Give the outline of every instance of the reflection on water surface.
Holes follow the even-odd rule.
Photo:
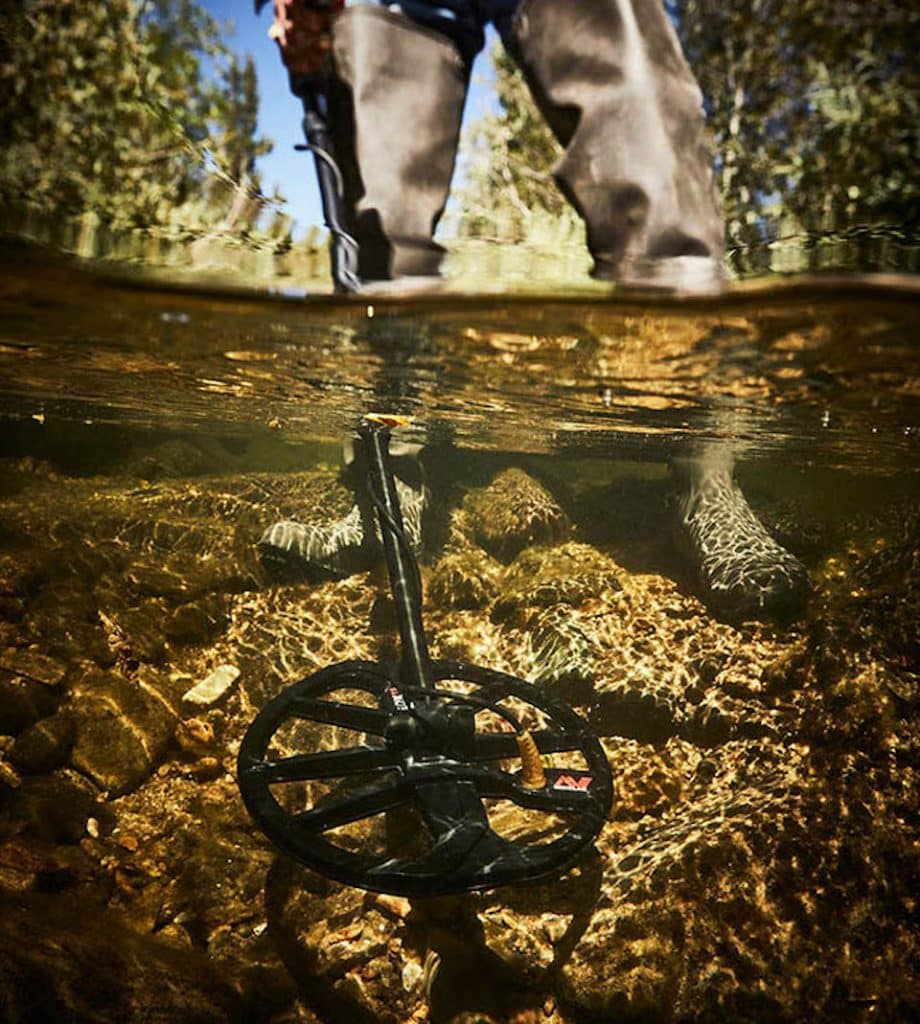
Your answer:
[[[364,411],[375,407],[405,412],[448,429],[461,446],[543,452],[571,448],[609,454],[619,445],[670,448],[692,438],[729,436],[762,451],[778,449],[844,465],[897,462],[916,445],[917,351],[912,291],[854,284],[836,291],[802,288],[683,306],[647,302],[505,299],[398,302],[267,302],[244,296],[188,294],[109,286],[86,275],[54,268],[12,265],[8,255],[2,301],[5,335],[0,352],[3,406],[8,416],[45,415],[47,422],[88,420],[182,430],[207,425],[246,431],[270,428],[289,440],[338,439]]]

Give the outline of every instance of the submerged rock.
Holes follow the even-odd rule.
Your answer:
[[[0,667],[13,675],[20,675],[30,680],[41,683],[47,686],[57,686],[65,676],[67,666],[53,658],[31,649],[10,648],[0,654]]]
[[[78,660],[92,660],[101,664],[111,660],[105,641],[105,634],[98,617],[98,603],[91,589],[81,581],[67,580],[46,583],[29,602],[23,624],[28,637],[43,651],[51,653],[55,658],[68,663]]]
[[[123,1024],[128,1021],[162,1022],[181,1021],[191,1024],[224,1024],[255,1019],[235,988],[197,951],[179,948],[153,936],[136,934],[116,913],[78,898],[32,894],[7,901],[0,916],[0,1003],[4,1008],[3,1018],[11,1024],[45,1021],[91,1021],[100,1024]]]
[[[556,684],[563,682],[589,684],[596,673],[599,650],[590,629],[585,628],[588,617],[615,606],[622,586],[619,580],[620,568],[591,546],[569,542],[553,548],[533,547],[524,550],[511,564],[502,577],[497,599],[491,611],[492,618],[523,634],[530,643],[530,663],[525,677],[538,684]]]
[[[212,594],[198,601],[181,604],[172,611],[164,625],[164,632],[169,639],[182,643],[203,643],[214,638],[224,630],[228,621],[226,599],[220,595]]]
[[[570,542],[554,548],[531,547],[521,553],[508,568],[502,578],[500,591],[492,617],[500,618],[520,607],[550,607],[563,604],[575,607],[588,605],[600,609],[623,589],[620,579],[624,572],[614,561],[589,545]]]
[[[73,717],[66,713],[57,713],[39,721],[20,735],[12,746],[9,752],[9,759],[19,770],[30,773],[42,773],[54,770],[67,762],[74,740],[76,731]]]
[[[382,1024],[400,1024],[408,1020],[421,1020],[429,997],[425,982],[426,945],[415,923],[382,906],[374,895],[330,883],[293,865],[281,866],[269,880],[268,900],[271,925],[281,946],[288,949],[287,964],[310,993],[324,1020],[378,1021]]]
[[[500,570],[498,565],[480,549],[465,548],[446,552],[435,566],[428,584],[428,594],[430,599],[441,608],[460,609],[475,609],[484,607],[492,601],[496,594]]]
[[[16,735],[39,719],[51,713],[57,705],[57,697],[54,691],[42,684],[20,676],[13,676],[0,672],[0,734]]]
[[[87,823],[101,813],[98,790],[89,782],[74,771],[65,769],[49,775],[25,777],[16,789],[9,801],[9,813],[18,828],[22,828],[29,834],[51,842],[75,843],[87,835]]]
[[[475,541],[496,557],[507,560],[512,558],[527,545],[552,543],[564,539],[571,531],[571,523],[550,493],[534,479],[520,469],[508,469],[499,474],[487,488],[468,493],[463,503]]]
[[[71,759],[73,765],[113,796],[132,791],[151,773],[164,754],[175,730],[177,715],[158,677],[149,671],[132,680],[113,672],[89,671],[74,685],[72,711],[76,726],[76,738]]]

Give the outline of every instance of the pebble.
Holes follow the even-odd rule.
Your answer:
[[[33,887],[37,876],[45,865],[45,859],[30,848],[29,844],[18,838],[14,838],[0,843],[0,887],[6,891],[25,892]]]
[[[404,966],[402,972],[402,984],[405,991],[410,992],[417,986],[423,975],[423,970],[421,964],[413,960],[409,960]]]
[[[174,609],[164,624],[164,632],[170,639],[186,643],[203,642],[223,628],[226,623],[226,616],[221,599],[212,597],[201,601],[183,604]]]
[[[197,718],[192,718],[178,724],[176,731],[176,740],[183,751],[196,756],[204,756],[214,747],[216,739],[212,725],[203,719]]]
[[[214,779],[222,770],[222,766],[217,758],[212,756],[209,756],[201,758],[188,768],[186,773],[197,779],[206,781]]]
[[[5,786],[10,789],[17,789],[21,784],[21,778],[14,768],[4,760],[0,760],[0,786]]]
[[[183,696],[183,702],[200,707],[209,707],[223,697],[240,675],[240,671],[236,666],[225,664],[216,668],[203,680],[186,692]]]
[[[174,735],[176,723],[173,711],[160,689],[163,685],[157,672],[143,666],[136,679],[128,680],[116,672],[101,672],[93,668],[83,676],[71,707],[76,723],[76,739],[71,755],[71,765],[114,797],[132,792],[150,776],[165,753]]]
[[[398,918],[403,919],[409,916],[413,907],[407,898],[380,893],[375,897],[375,903],[383,910]]]
[[[173,944],[184,949],[192,949],[192,941],[187,931],[180,925],[173,923],[168,923],[156,932],[159,939]]]

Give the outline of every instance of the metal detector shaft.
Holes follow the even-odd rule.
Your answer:
[[[327,96],[319,76],[300,76],[291,78],[291,90],[302,100],[304,111],[302,124],[307,146],[297,148],[309,150],[313,154],[325,223],[330,233],[331,271],[336,290],[342,292],[355,292],[361,287],[358,272],[358,248],[356,240],[344,227],[344,184],[340,170],[333,156],[327,121]]]
[[[389,461],[390,428],[363,420],[357,430],[364,444],[368,469],[368,486],[379,524],[401,641],[401,682],[408,686],[432,688],[431,662],[421,616],[422,595],[417,564],[406,537],[399,499]]]

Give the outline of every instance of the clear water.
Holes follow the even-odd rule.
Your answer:
[[[910,1007],[911,973],[902,954],[909,888],[904,817],[916,795],[910,762],[917,677],[915,624],[920,372],[915,283],[901,279],[790,279],[715,301],[673,302],[637,297],[502,296],[385,301],[300,300],[126,285],[8,249],[0,289],[0,685],[5,686],[0,881],[32,914],[36,962],[55,963],[45,938],[76,927],[81,899],[121,917],[78,947],[85,966],[116,941],[142,994],[159,965],[219,1020],[228,1001],[260,1020],[522,1020],[667,1019],[728,1008],[725,1019],[794,1019],[811,1005],[866,1021]],[[433,905],[383,900],[322,881],[277,856],[244,815],[232,774],[241,734],[260,706],[283,686],[331,661],[391,653],[372,574],[334,581],[268,579],[254,556],[260,533],[278,517],[310,518],[303,495],[335,504],[341,441],[365,411],[411,414],[410,439],[445,443],[430,474],[441,525],[425,556],[426,617],[437,656],[468,658],[554,687],[600,734],[617,777],[615,806],[595,856],[560,880]],[[757,517],[807,565],[814,589],[807,610],[791,623],[739,623],[711,608],[675,544],[669,461],[714,448],[733,454],[737,479]],[[559,505],[568,532],[507,555],[469,548],[498,591],[464,606],[445,583],[452,514],[508,467],[523,470]],[[537,670],[548,629],[545,593],[558,613],[594,650],[588,670],[541,681]],[[46,761],[14,754],[24,733],[61,714],[77,722]],[[228,695],[212,706],[192,707],[182,694],[226,663],[240,672]],[[25,679],[39,705],[26,712],[8,694]],[[94,966],[87,999],[120,986]],[[826,966],[817,954],[853,942],[857,951]],[[877,921],[864,935],[852,914],[860,899]],[[738,918],[758,912],[762,924],[738,939]],[[138,692],[154,690],[170,708],[160,711]],[[643,956],[661,975],[634,975]],[[805,987],[784,995],[790,969]],[[561,656],[581,658],[578,639]]]
[[[245,294],[183,292],[107,282],[77,270],[38,264],[15,252],[7,254],[3,277],[0,411],[15,433],[33,429],[35,439],[62,429],[71,436],[83,426],[115,426],[121,431],[231,434],[251,445],[280,448],[312,442],[337,444],[366,410],[400,412],[450,435],[462,449],[609,458],[661,459],[690,442],[724,438],[738,444],[748,460],[781,456],[782,462],[888,474],[914,469],[917,448],[918,366],[915,288],[908,278],[786,279],[723,300],[691,302],[518,296],[363,301],[261,299]]]

